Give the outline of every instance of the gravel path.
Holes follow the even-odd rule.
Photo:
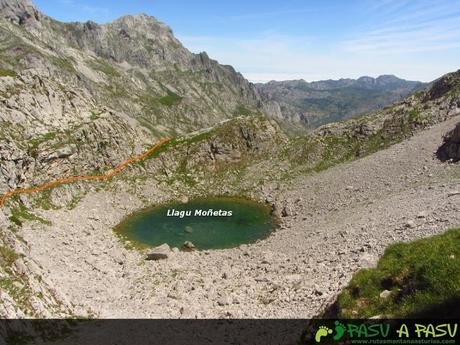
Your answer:
[[[145,261],[138,252],[124,248],[111,230],[123,217],[143,204],[134,196],[127,198],[120,192],[101,192],[89,194],[74,210],[43,211],[43,215],[54,223],[51,227],[35,224],[25,225],[21,234],[31,246],[30,256],[37,260],[47,272],[43,278],[77,307],[78,312],[84,315],[90,311],[101,317],[186,317],[191,318],[230,317],[257,318],[312,317],[322,310],[349,281],[353,273],[360,268],[372,266],[389,243],[416,239],[443,232],[448,228],[460,225],[460,165],[441,163],[435,159],[433,153],[440,144],[443,135],[460,120],[458,116],[420,133],[406,141],[367,157],[335,167],[314,175],[298,178],[275,190],[265,189],[264,194],[271,197],[288,210],[288,216],[284,217],[281,228],[268,238],[255,244],[234,249],[185,253],[174,253],[165,261]],[[162,192],[150,186],[155,202],[162,200]]]

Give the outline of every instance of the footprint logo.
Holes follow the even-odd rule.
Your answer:
[[[345,333],[346,328],[345,328],[344,324],[340,323],[339,321],[335,321],[335,334],[333,337],[334,340],[337,341],[341,339]]]
[[[319,326],[319,328],[315,335],[315,340],[318,344],[321,340],[321,338],[326,336],[330,334],[332,334],[333,331],[327,327],[325,326]]]

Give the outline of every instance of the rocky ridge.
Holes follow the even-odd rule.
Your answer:
[[[347,119],[368,112],[377,110],[387,105],[401,100],[410,94],[427,86],[420,82],[403,80],[391,75],[383,75],[376,78],[368,77],[361,77],[357,79],[347,79],[306,82],[305,80],[273,81],[263,84],[256,84],[257,88],[265,99],[276,102],[280,105],[282,117],[288,120],[292,126],[301,126],[309,128],[314,128],[327,123]]]

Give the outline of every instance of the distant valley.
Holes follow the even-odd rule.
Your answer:
[[[306,82],[305,80],[273,81],[263,84],[256,84],[257,88],[266,100],[277,102],[280,106],[280,111],[284,120],[294,126],[299,125],[309,128],[314,128],[327,123],[347,119],[364,113],[382,108],[387,105],[401,100],[413,92],[421,90],[428,85],[417,81],[409,81],[390,75],[383,75],[376,78],[368,77],[361,77],[357,79],[347,79]]]

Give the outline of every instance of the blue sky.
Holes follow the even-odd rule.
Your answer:
[[[354,78],[364,75],[394,74],[407,79],[430,81],[443,74],[460,68],[460,0],[323,0],[244,0],[221,1],[211,0],[128,0],[124,1],[92,0],[32,0],[42,12],[62,21],[80,21],[93,20],[99,23],[105,23],[126,14],[147,13],[168,24],[187,48],[194,52],[207,51],[210,56],[221,63],[232,65],[251,81],[263,81],[293,79],[318,80],[323,79]]]

